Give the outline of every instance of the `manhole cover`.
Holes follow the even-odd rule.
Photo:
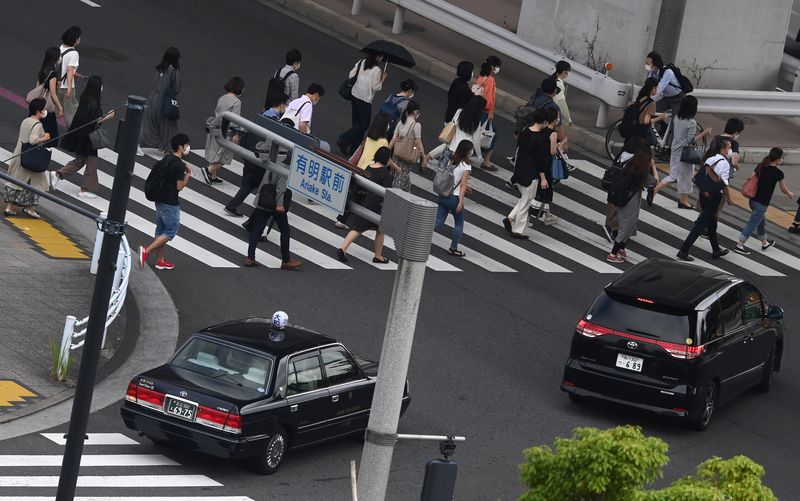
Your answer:
[[[125,62],[129,59],[124,54],[114,51],[108,49],[80,44],[78,48],[80,56],[89,59],[117,63]]]
[[[723,121],[727,121],[729,119],[734,117],[738,118],[742,120],[746,126],[752,126],[758,124],[758,120],[749,116],[735,115],[726,114],[718,113],[714,113],[711,115]]]
[[[423,32],[427,29],[417,24],[411,23],[405,22],[402,29],[406,32]],[[392,27],[394,23],[393,20],[383,20],[381,25],[388,27]]]

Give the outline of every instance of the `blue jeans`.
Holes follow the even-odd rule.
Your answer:
[[[459,201],[459,196],[452,195],[448,197],[438,196],[437,201],[438,207],[435,225],[435,229],[440,228],[444,223],[448,214],[452,214],[454,218],[454,227],[452,231],[450,250],[456,250],[463,234],[464,220],[464,210],[458,213],[456,211]]]
[[[767,208],[768,207],[754,200],[750,200],[749,203],[751,210],[751,215],[740,236],[738,241],[745,242],[752,234],[755,228],[757,237],[763,242],[766,238],[765,219]]]
[[[155,202],[156,216],[156,222],[155,237],[163,235],[167,236],[169,240],[172,240],[177,234],[180,223],[180,206]]]

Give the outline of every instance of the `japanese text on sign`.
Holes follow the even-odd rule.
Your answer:
[[[292,161],[289,171],[288,186],[299,196],[305,197],[343,214],[346,206],[348,190],[352,174],[348,169],[303,148],[295,146]]]

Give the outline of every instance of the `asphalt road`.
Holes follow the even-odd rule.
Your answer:
[[[796,305],[796,274],[785,278],[753,279],[772,301],[787,308],[786,330],[789,338],[783,368],[768,395],[750,392],[721,409],[711,429],[702,433],[689,432],[675,422],[621,408],[606,406],[575,406],[557,389],[575,322],[610,277],[589,271],[566,274],[531,272],[509,273],[427,273],[409,374],[414,401],[399,425],[401,433],[453,433],[469,437],[454,454],[460,466],[456,500],[514,499],[523,491],[517,475],[523,447],[551,442],[577,426],[611,426],[631,422],[669,442],[671,459],[665,481],[690,473],[707,457],[747,454],[767,468],[766,481],[780,498],[791,499],[796,487],[795,466],[800,460],[798,359],[792,335],[800,326],[791,308]],[[48,40],[54,44],[65,27],[74,23],[83,27],[80,73],[104,75],[106,109],[123,100],[126,94],[148,94],[157,63],[166,45],[181,48],[183,80],[181,128],[191,136],[196,149],[204,143],[202,127],[229,76],[240,75],[245,81],[244,109],[254,113],[262,102],[268,76],[279,66],[286,50],[293,45],[303,51],[302,87],[315,80],[329,91],[315,111],[314,132],[331,141],[349,125],[349,105],[336,95],[336,88],[359,55],[357,49],[251,0],[185,2],[141,0],[135,4],[106,1],[102,8],[90,8],[77,0],[66,0],[53,4],[6,5],[7,16],[25,21],[5,24],[6,47],[0,54],[4,72],[0,86],[23,95],[30,88]],[[286,310],[293,322],[329,333],[356,352],[374,358],[379,356],[394,275],[371,269],[343,272],[311,267],[295,274],[276,270],[214,269],[190,264],[162,277],[180,312],[182,340],[196,329],[228,319]],[[214,459],[148,445],[140,446],[177,460],[185,472],[205,474],[224,484],[226,492],[261,499],[349,499],[349,459],[360,459],[361,445],[345,440],[291,455],[278,474],[266,478]],[[413,499],[419,496],[425,461],[437,455],[436,443],[402,443],[396,448],[388,499]],[[444,89],[422,80],[417,96],[422,105],[423,134],[430,146],[444,112]],[[22,111],[0,99],[0,145],[12,149]],[[3,444],[7,453],[34,454],[53,450],[35,434]],[[92,416],[91,432],[124,432],[115,407]],[[498,154],[511,151],[510,124],[501,120]],[[386,89],[396,87],[409,73],[392,67]],[[485,55],[475,53],[468,58],[478,61]]]

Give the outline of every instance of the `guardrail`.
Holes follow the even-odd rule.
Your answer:
[[[627,106],[638,88],[630,83],[619,82],[602,73],[570,60],[557,53],[537,47],[521,39],[514,33],[491,23],[444,0],[385,0],[396,5],[392,34],[402,33],[406,11],[410,11],[440,25],[545,73],[554,72],[555,63],[561,60],[569,60],[571,65],[570,85],[593,96],[601,101],[596,122],[596,127],[606,127],[609,106],[622,109]],[[702,112],[759,115],[800,116],[800,76],[800,60],[784,55],[781,71],[781,77],[793,82],[792,92],[725,90],[719,89],[696,89],[693,93],[699,100],[698,110]],[[355,16],[360,12],[361,0],[354,0],[352,12]]]
[[[126,237],[122,235],[116,266],[112,292],[109,302],[109,306],[105,325],[106,329],[111,325],[118,315],[124,304],[127,292],[131,268],[131,250]],[[59,353],[54,369],[54,375],[60,381],[66,380],[70,361],[70,353],[84,346],[88,316],[78,321],[75,316],[67,316],[65,322]],[[93,256],[93,264],[99,253],[100,246],[96,243],[102,240],[102,232],[98,231],[95,248],[98,249]],[[106,336],[105,331],[101,345],[101,350],[105,343]]]

